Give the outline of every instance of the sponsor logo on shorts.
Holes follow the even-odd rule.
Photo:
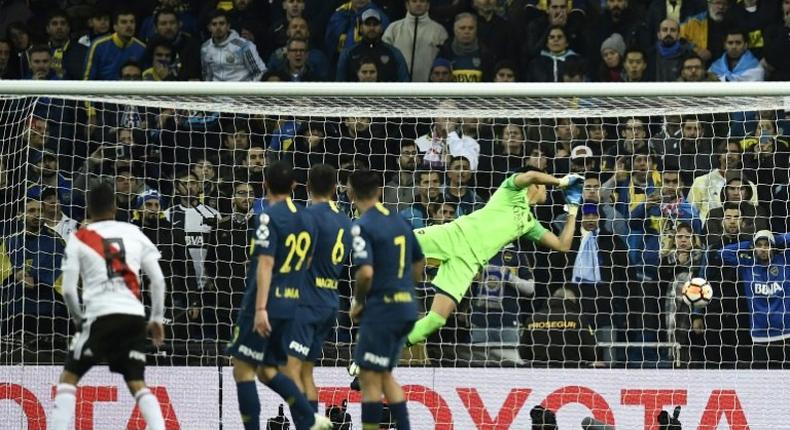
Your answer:
[[[145,354],[141,352],[133,350],[132,350],[130,351],[129,352],[129,358],[135,360],[145,362],[146,360]]]
[[[390,358],[380,356],[367,352],[363,355],[363,361],[383,367],[387,367],[390,363]]]
[[[289,349],[290,349],[305,356],[309,354],[309,348],[306,346],[294,340],[289,345]]]
[[[256,360],[261,361],[264,359],[264,354],[261,352],[254,351],[245,345],[240,345],[238,348],[239,353],[243,355],[247,356]]]

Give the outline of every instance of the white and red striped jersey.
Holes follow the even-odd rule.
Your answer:
[[[72,234],[67,243],[62,265],[64,273],[69,270],[79,273],[82,280],[82,300],[85,310],[84,318],[90,321],[97,317],[109,314],[127,314],[145,316],[145,312],[140,295],[140,274],[141,268],[148,274],[159,269],[158,264],[161,254],[153,243],[133,224],[115,221],[100,221],[81,228]]]

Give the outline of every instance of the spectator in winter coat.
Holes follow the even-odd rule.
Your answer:
[[[718,81],[718,76],[715,74],[706,70],[705,68],[704,61],[695,53],[690,55],[683,60],[679,78],[678,81],[683,82],[696,82],[711,81],[713,82]]]
[[[728,22],[735,24],[747,34],[749,47],[750,51],[758,58],[763,58],[763,49],[765,45],[765,30],[778,21],[777,16],[780,1],[776,0],[741,0],[733,3],[731,8],[728,12],[727,17]]]
[[[346,48],[341,52],[337,67],[336,80],[341,81],[353,82],[360,60],[364,57],[374,58],[379,60],[378,80],[384,82],[409,82],[409,75],[405,60],[399,50],[381,39],[383,31],[382,15],[378,10],[370,8],[361,15],[361,23],[360,30],[362,39],[350,48]]]
[[[497,0],[472,0],[472,7],[476,12],[478,28],[478,38],[483,45],[490,48],[496,61],[509,60],[513,59],[514,55],[512,47],[514,40],[510,33],[510,26],[508,21],[497,13]]]
[[[306,67],[311,71],[311,75],[318,77],[314,80],[325,81],[333,79],[334,70],[330,70],[329,60],[321,49],[316,49],[311,42],[311,35],[308,23],[303,17],[294,17],[289,20],[287,26],[286,33],[288,40],[295,39],[308,40],[308,50],[306,54]],[[273,70],[281,70],[283,65],[288,60],[288,50],[286,44],[273,51],[268,59],[267,66]]]
[[[651,36],[658,33],[661,22],[666,19],[671,19],[678,23],[683,23],[691,16],[704,12],[706,7],[706,2],[703,0],[687,0],[683,1],[669,0],[650,1],[645,19],[647,27],[647,31]]]
[[[723,49],[720,41],[724,40],[729,24],[724,20],[729,7],[729,0],[709,0],[707,10],[689,18],[681,24],[680,36],[691,43],[696,53],[706,62],[710,61],[721,56]]]
[[[133,12],[125,10],[121,10],[115,13],[113,27],[115,32],[111,35],[96,40],[91,47],[86,60],[84,80],[120,80],[120,66],[129,60],[141,61],[145,54],[146,45],[134,37],[135,31],[135,16]]]
[[[680,75],[682,63],[684,58],[693,53],[693,51],[687,41],[679,38],[679,24],[675,21],[671,19],[665,19],[660,23],[657,35],[658,40],[655,44],[652,61],[655,75],[655,81],[661,82],[676,81]]]
[[[598,32],[598,42],[601,43],[612,34],[617,33],[621,35],[628,47],[636,47],[640,49],[645,50],[649,48],[652,35],[647,32],[647,28],[644,22],[628,0],[606,0],[605,4],[606,6],[597,24]]]
[[[179,78],[185,80],[197,80],[201,79],[201,69],[200,56],[201,44],[195,37],[181,30],[182,25],[175,10],[163,8],[157,11],[154,15],[154,20],[156,35],[170,43],[174,50],[174,56],[173,61],[178,73]]]
[[[255,44],[239,36],[235,30],[230,30],[228,17],[226,12],[218,9],[212,12],[209,19],[209,26],[211,38],[204,43],[201,49],[201,56],[203,80],[208,81],[258,81],[267,70],[266,66],[259,56]]]
[[[425,82],[429,80],[431,66],[439,51],[448,38],[448,34],[444,27],[430,18],[428,13],[430,4],[428,0],[406,0],[407,13],[405,18],[394,22],[386,29],[382,38],[384,42],[396,47],[404,57],[410,74],[411,82]]]
[[[722,82],[737,81],[763,81],[765,72],[757,58],[749,51],[748,35],[742,31],[733,29],[728,32],[725,41],[725,48],[726,52],[717,60],[712,64],[709,70],[717,75]]]
[[[495,58],[490,50],[480,42],[477,33],[477,17],[469,13],[461,13],[456,16],[453,28],[453,38],[442,47],[440,57],[448,59],[452,66],[453,81],[458,82],[482,82],[490,79],[491,69],[495,62]]]
[[[762,66],[767,70],[768,80],[775,81],[786,81],[790,80],[790,55],[786,55],[790,50],[790,1],[782,1],[782,21],[783,25],[777,25],[769,27],[765,34],[765,39],[764,57],[761,62]]]
[[[362,40],[362,33],[361,28],[363,21],[362,14],[369,10],[374,10],[378,13],[382,32],[389,26],[390,20],[379,7],[369,0],[351,0],[342,4],[331,16],[326,28],[325,43],[326,54],[332,61],[345,49],[350,48]]]
[[[429,82],[452,82],[453,78],[452,69],[452,65],[449,60],[444,58],[438,57],[433,61],[430,72]]]
[[[304,82],[326,80],[325,72],[313,70],[309,61],[309,43],[307,39],[290,39],[286,45],[286,61],[281,64],[278,70],[285,75],[289,76],[291,81]]]
[[[622,67],[626,49],[625,42],[620,34],[614,33],[601,43],[600,52],[602,61],[599,73],[599,82],[622,82],[623,78],[622,74],[623,72]]]
[[[738,267],[743,293],[748,298],[751,315],[751,336],[753,343],[753,364],[760,367],[779,368],[786,367],[790,356],[790,345],[787,341],[790,336],[790,297],[786,292],[790,285],[790,249],[786,249],[790,234],[775,236],[770,231],[762,230],[755,234],[751,242],[747,241],[731,244],[724,247],[719,254],[722,262],[728,267]]]
[[[635,47],[632,47],[627,50],[624,58],[623,69],[624,70],[623,77],[624,82],[650,82],[647,58],[646,52]]]
[[[540,56],[532,60],[528,65],[526,80],[534,82],[559,82],[562,80],[564,64],[567,59],[579,56],[574,51],[568,48],[568,41],[564,29],[561,27],[557,26],[550,29],[547,39],[545,49],[541,51]]]

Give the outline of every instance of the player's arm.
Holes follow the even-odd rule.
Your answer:
[[[75,325],[79,331],[84,316],[82,310],[79,299],[78,290],[79,273],[80,269],[78,251],[78,240],[73,234],[67,244],[62,262],[62,289],[64,300],[67,306],[69,313],[75,321]]]
[[[269,322],[267,309],[269,292],[270,291],[274,268],[276,247],[279,242],[279,236],[275,227],[269,225],[270,219],[269,214],[263,213],[259,215],[258,224],[255,234],[256,236],[251,253],[257,259],[256,280],[256,295],[254,325],[256,332],[262,336],[268,336],[271,331],[271,326]]]
[[[529,171],[517,175],[514,180],[514,185],[519,189],[523,189],[533,185],[538,185],[557,186],[561,188],[565,188],[571,185],[577,181],[583,181],[583,177],[576,174],[572,174],[559,178],[542,172],[534,171]]]
[[[266,311],[267,309],[268,297],[271,285],[274,265],[274,257],[269,255],[259,255],[257,261],[258,262],[256,274],[257,287],[256,302],[256,313],[259,311]]]
[[[150,281],[151,313],[148,326],[151,334],[154,345],[161,346],[164,341],[164,329],[163,325],[164,321],[165,283],[163,272],[159,264],[160,254],[154,248],[153,252],[148,252],[143,259],[141,265],[144,272],[148,277]]]
[[[353,321],[357,322],[360,318],[363,310],[366,297],[371,287],[374,273],[372,265],[366,264],[358,268],[355,275],[355,282],[354,295],[349,313]]]
[[[569,212],[563,229],[559,236],[556,235],[550,231],[545,231],[538,241],[538,243],[544,247],[560,252],[567,252],[571,249],[576,223],[576,212]]]

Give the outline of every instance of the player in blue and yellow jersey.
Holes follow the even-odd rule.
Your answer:
[[[386,397],[398,430],[409,429],[408,413],[402,389],[391,373],[398,361],[408,334],[417,318],[417,307],[414,284],[422,278],[424,267],[424,256],[410,226],[399,214],[388,210],[379,202],[380,190],[380,178],[376,173],[368,171],[355,171],[350,177],[350,196],[362,216],[352,228],[352,248],[354,264],[358,266],[355,277],[356,285],[350,313],[353,320],[360,324],[354,358],[360,370],[359,377],[363,398],[362,409],[363,430],[378,429],[382,414],[382,394]]]
[[[256,377],[288,402],[297,429],[331,429],[331,421],[314,413],[309,403],[293,380],[279,371],[278,367],[286,363],[291,324],[300,299],[300,287],[305,281],[316,233],[314,223],[303,207],[294,203],[290,197],[295,182],[292,168],[284,162],[276,162],[265,170],[265,183],[269,205],[258,217],[252,245],[244,298],[237,320],[233,339],[228,350],[233,357],[233,374],[236,382],[239,407],[245,430],[259,430],[260,405],[255,384]]]
[[[334,328],[339,307],[338,289],[338,280],[346,263],[348,263],[351,246],[351,221],[347,215],[339,210],[332,198],[334,194],[337,178],[337,171],[329,165],[319,164],[311,168],[308,177],[308,188],[312,205],[306,210],[313,218],[318,233],[314,245],[313,259],[308,273],[306,282],[300,292],[300,301],[292,327],[292,337],[288,347],[288,363],[283,371],[298,383],[313,408],[317,413],[318,393],[313,377],[314,363],[320,358],[323,343],[330,331]]]

